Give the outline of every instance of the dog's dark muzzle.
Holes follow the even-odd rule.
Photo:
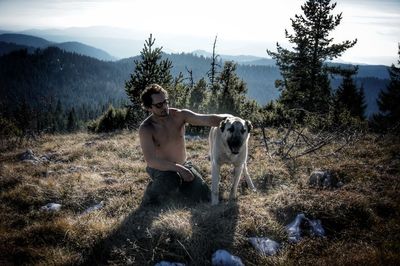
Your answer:
[[[230,149],[233,154],[239,154],[240,148],[242,147],[243,143],[243,138],[240,136],[236,136],[234,135],[230,137],[227,142]]]

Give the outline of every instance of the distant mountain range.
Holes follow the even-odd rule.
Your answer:
[[[22,34],[8,33],[0,34],[0,56],[15,50],[27,49],[28,53],[32,53],[37,49],[43,49],[47,47],[57,47],[65,51],[87,56],[104,61],[112,61],[118,64],[105,65],[101,65],[102,67],[111,67],[118,73],[123,73],[121,77],[117,77],[116,88],[120,86],[122,91],[124,86],[122,80],[126,79],[133,70],[134,65],[132,58],[118,60],[112,55],[103,50],[79,42],[71,41],[57,43],[38,37]],[[237,72],[239,76],[246,82],[248,89],[248,96],[256,100],[262,105],[279,97],[279,92],[274,85],[275,80],[280,78],[279,70],[276,66],[274,60],[260,57],[245,55],[234,56],[230,55],[219,55],[219,59],[223,61],[231,60],[238,63]],[[376,99],[381,89],[385,89],[389,78],[387,66],[379,65],[360,65],[355,81],[359,85],[364,87],[368,106],[367,111],[367,116],[378,111]],[[178,76],[179,72],[187,75],[187,69],[192,69],[195,80],[196,81],[205,76],[210,66],[211,58],[212,54],[203,50],[196,50],[189,54],[182,53],[178,54],[165,54],[173,63],[173,74]],[[340,85],[341,79],[332,79],[332,85],[335,89]],[[343,66],[352,66],[349,64],[337,64]]]
[[[275,60],[271,59],[265,58],[249,55],[237,55],[239,56],[226,55],[220,54],[222,55],[218,55],[221,60],[226,61],[234,61],[238,63],[238,64],[251,65],[257,65],[274,66],[276,65]],[[198,56],[202,56],[207,58],[211,58],[212,57],[212,53],[202,50],[196,50],[191,53]]]
[[[50,46],[57,47],[66,51],[73,52],[106,61],[116,61],[117,57],[111,55],[107,52],[98,48],[74,41],[60,42],[53,42],[43,38],[25,34],[9,33],[1,33],[5,31],[0,31],[0,55],[13,50],[11,44],[19,45],[21,47],[15,47],[16,49],[25,48],[32,52],[36,48],[40,48],[42,49]],[[250,65],[254,65],[275,66],[275,60],[249,55],[240,55],[236,56],[230,55],[221,55],[218,57],[223,61],[234,61],[239,64]],[[192,54],[208,58],[212,58],[212,53],[202,50],[195,50]],[[60,39],[64,38],[59,37]]]
[[[53,42],[46,39],[30,35],[13,33],[0,30],[0,55],[16,49],[26,48],[28,51],[32,51],[36,48],[45,48],[51,46],[58,47],[66,51],[73,52],[106,61],[114,61],[118,60],[116,57],[101,49],[78,42],[74,41],[58,42]],[[234,61],[239,64],[245,65],[266,66],[276,66],[275,61],[272,59],[248,55],[231,55],[217,54],[222,61]],[[374,77],[386,79],[389,78],[387,71],[387,66],[381,65],[359,65],[358,77]],[[195,50],[191,53],[197,56],[208,58],[212,58],[212,53],[202,50]],[[352,65],[348,63],[332,63],[339,65]],[[46,31],[49,35],[52,31]]]
[[[85,55],[105,61],[113,61],[117,59],[106,52],[102,50],[82,43],[76,42],[63,42],[61,43],[51,42],[45,39],[33,36],[21,34],[8,33],[4,33],[0,35],[0,55],[7,53],[11,50],[20,49],[23,47],[28,49],[29,52],[37,48],[43,49],[51,46],[56,47],[69,52],[76,52],[74,53]],[[11,49],[13,44],[16,44],[15,49]]]

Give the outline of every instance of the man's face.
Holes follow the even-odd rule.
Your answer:
[[[158,94],[154,94],[150,97],[152,98],[152,103],[151,108],[148,109],[155,115],[161,117],[165,117],[169,115],[169,108],[168,99],[167,99],[165,94],[163,93],[156,93]]]

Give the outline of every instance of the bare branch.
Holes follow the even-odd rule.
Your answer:
[[[264,143],[266,148],[266,152],[268,156],[272,159],[272,157],[270,153],[269,154],[269,149],[267,141],[267,138],[265,132],[265,128],[266,127],[262,126],[263,140]]]

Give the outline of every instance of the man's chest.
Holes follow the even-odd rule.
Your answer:
[[[175,145],[182,142],[184,138],[185,129],[184,125],[180,126],[174,125],[169,125],[164,126],[160,126],[153,135],[153,141],[156,147],[163,147],[173,145]]]

